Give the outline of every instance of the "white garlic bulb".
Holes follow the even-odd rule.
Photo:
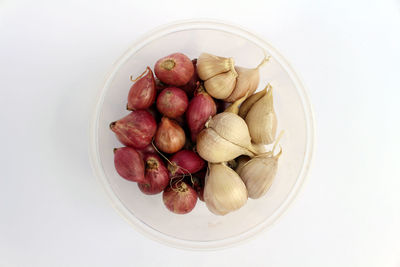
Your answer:
[[[253,150],[250,137],[249,130],[245,121],[239,116],[233,113],[229,112],[223,112],[218,114],[211,118],[210,122],[207,122],[206,127],[212,128],[217,133],[223,138],[234,144],[248,149],[254,153],[257,152]]]
[[[252,105],[246,116],[245,120],[248,126],[251,138],[254,143],[271,144],[275,139],[277,128],[277,120],[273,105],[272,87],[269,85],[266,86],[270,88],[265,95]]]
[[[217,99],[223,99],[229,96],[232,92],[235,87],[236,82],[237,74],[234,68],[226,72],[222,73],[212,77],[204,82],[204,88],[205,86],[207,92],[213,97]]]
[[[216,56],[208,53],[203,53],[198,57],[196,66],[198,75],[203,81],[207,80],[217,75],[222,73],[227,72],[232,69],[234,65],[234,61],[233,58],[228,58]]]
[[[204,159],[209,162],[213,163],[226,162],[232,160],[240,155],[244,155],[255,156],[252,152],[245,148],[230,142],[222,137],[211,128],[204,129],[198,134],[197,139],[196,149],[199,155]]]
[[[246,185],[248,192],[249,197],[255,199],[262,197],[268,190],[271,186],[277,172],[278,162],[279,156],[282,154],[280,153],[274,156],[269,155],[263,156],[258,156],[253,158],[240,167],[238,174],[242,179]]]
[[[261,91],[249,96],[240,106],[238,115],[244,119],[245,119],[248,112],[254,103],[255,103],[267,93],[267,90],[265,89]]]
[[[273,155],[276,147],[285,132],[281,131],[273,146],[272,150],[267,152],[263,154],[258,155],[252,158],[241,156],[237,161],[237,165],[235,170],[239,175],[245,184],[248,191],[249,197],[255,199],[262,197],[268,191],[272,184],[277,172],[278,165],[278,161],[282,153],[282,147],[279,154]]]
[[[260,67],[269,61],[270,57],[265,57],[262,61],[257,67],[252,69],[236,66],[235,69],[238,75],[237,80],[235,87],[230,96],[223,100],[229,102],[233,102],[244,96],[245,94],[252,95],[256,90],[259,84],[260,77],[259,72]]]
[[[205,202],[209,210],[215,214],[220,215],[224,215],[240,208],[247,202],[247,190],[245,185],[237,173],[227,166],[220,163],[218,164],[209,164],[209,169],[205,180],[204,197]]]

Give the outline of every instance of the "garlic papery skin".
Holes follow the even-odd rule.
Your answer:
[[[249,130],[246,123],[242,118],[235,114],[230,112],[223,112],[214,116],[206,123],[206,127],[211,128],[219,135],[224,139],[234,144],[248,149],[254,153],[257,152],[253,148],[251,142],[250,133],[249,135]]]
[[[230,96],[223,100],[229,102],[233,102],[242,97],[247,93],[251,95],[255,92],[259,84],[260,77],[259,72],[260,67],[269,61],[270,57],[265,57],[262,61],[257,67],[252,69],[236,66],[235,69],[238,75],[235,87]]]
[[[207,92],[213,97],[217,99],[223,99],[229,96],[232,92],[235,87],[236,82],[237,74],[234,68],[233,68],[227,72],[219,74],[209,79],[204,82],[204,88],[205,86]]]
[[[243,118],[246,118],[246,116],[248,112],[254,103],[255,103],[267,93],[267,90],[265,89],[261,91],[248,97],[242,104],[240,107],[238,115]]]
[[[246,116],[245,120],[248,126],[251,138],[254,143],[271,144],[275,139],[277,127],[277,118],[274,110],[273,103],[272,88],[269,84],[266,88],[270,87],[266,94],[255,103],[251,107]]]
[[[234,66],[234,62],[233,58],[229,58],[221,57],[206,53],[202,53],[197,60],[197,65],[196,63],[198,77],[199,76],[203,81],[205,81],[221,73],[227,72],[231,70]]]
[[[250,198],[255,199],[262,197],[268,191],[272,184],[277,172],[278,164],[278,160],[282,152],[282,149],[277,155],[273,156],[269,153],[262,155],[257,156],[242,164],[239,163],[236,169],[237,172],[245,184]]]
[[[220,163],[218,164],[209,164],[209,169],[205,179],[204,198],[206,205],[211,212],[217,215],[224,215],[228,213],[239,209],[247,202],[248,196],[246,187],[242,180],[237,173],[227,166]]]
[[[245,148],[232,143],[217,134],[214,130],[210,128],[206,128],[199,133],[197,137],[196,151],[203,159],[209,162],[214,163],[226,162],[231,160],[241,155],[255,156],[252,152]]]

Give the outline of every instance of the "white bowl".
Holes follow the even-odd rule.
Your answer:
[[[268,42],[245,30],[225,23],[210,21],[197,21],[175,22],[150,32],[135,43],[114,65],[100,94],[92,122],[90,137],[90,153],[93,169],[103,185],[114,206],[124,218],[128,220],[137,230],[158,241],[171,246],[189,249],[214,249],[233,245],[252,237],[272,224],[286,210],[297,194],[304,181],[310,165],[314,142],[314,123],[312,109],[303,85],[291,66]],[[225,216],[217,216],[208,211],[204,203],[199,201],[192,213],[184,215],[177,215],[167,210],[163,204],[161,194],[153,196],[145,195],[139,191],[137,184],[121,178],[115,170],[113,162],[113,148],[122,146],[109,128],[109,123],[129,114],[125,109],[129,89],[131,84],[130,75],[137,76],[143,72],[146,66],[153,67],[157,59],[175,52],[181,52],[192,58],[197,58],[202,51],[222,56],[233,57],[237,65],[248,67],[254,67],[261,61],[265,53],[272,57],[271,61],[260,70],[260,91],[269,81],[274,87],[274,95],[275,107],[278,119],[278,131],[284,129],[285,133],[280,143],[283,149],[276,178],[271,188],[265,196],[256,200],[250,199],[244,207]]]

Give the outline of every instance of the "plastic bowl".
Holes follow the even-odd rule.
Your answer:
[[[254,236],[269,226],[280,217],[294,199],[303,183],[310,165],[314,140],[314,126],[312,109],[303,85],[289,63],[267,42],[245,30],[225,23],[199,20],[173,23],[150,32],[134,44],[115,64],[101,91],[92,121],[90,137],[90,155],[94,171],[102,183],[114,206],[124,218],[128,220],[135,228],[149,237],[170,246],[188,249],[213,249],[231,246]],[[275,107],[278,119],[278,131],[283,129],[285,133],[280,143],[283,149],[276,178],[271,188],[265,196],[256,200],[249,199],[246,205],[239,210],[224,216],[217,216],[208,211],[204,202],[199,201],[194,210],[187,215],[177,215],[167,210],[162,201],[162,195],[148,196],[140,192],[136,183],[124,180],[115,171],[113,163],[113,148],[122,146],[109,128],[109,123],[123,117],[128,113],[125,109],[128,92],[131,85],[130,75],[136,76],[142,73],[146,66],[153,67],[157,59],[175,52],[181,52],[192,58],[198,57],[201,52],[207,52],[221,56],[234,57],[236,64],[245,67],[255,67],[262,59],[265,53],[271,56],[271,61],[260,70],[260,91],[269,81],[274,87],[274,95]]]

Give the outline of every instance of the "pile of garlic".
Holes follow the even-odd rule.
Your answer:
[[[266,57],[254,70],[235,66],[232,58],[220,57],[203,52],[197,60],[197,71],[199,76],[204,82],[205,88],[210,95],[218,99],[222,99],[227,102],[233,102],[225,111],[214,116],[205,124],[206,128],[201,131],[197,137],[196,149],[199,155],[209,162],[204,189],[204,200],[209,210],[215,214],[222,215],[237,210],[246,204],[248,197],[255,199],[262,197],[268,191],[277,173],[278,161],[283,149],[274,156],[275,148],[282,134],[275,140],[277,128],[277,120],[273,103],[272,88],[269,83],[264,90],[254,94],[259,84],[259,68],[270,59]],[[271,151],[265,151],[265,145],[275,142]],[[227,163],[234,161],[236,165],[235,171]]]
[[[197,60],[197,72],[199,77],[204,81],[204,85],[208,93],[213,97],[217,99],[222,99],[227,102],[233,102],[241,98],[247,94],[252,95],[258,87],[259,81],[259,68],[269,61],[269,57],[265,57],[259,65],[255,68],[251,69],[235,66],[233,58],[220,57],[206,53],[202,53]]]

